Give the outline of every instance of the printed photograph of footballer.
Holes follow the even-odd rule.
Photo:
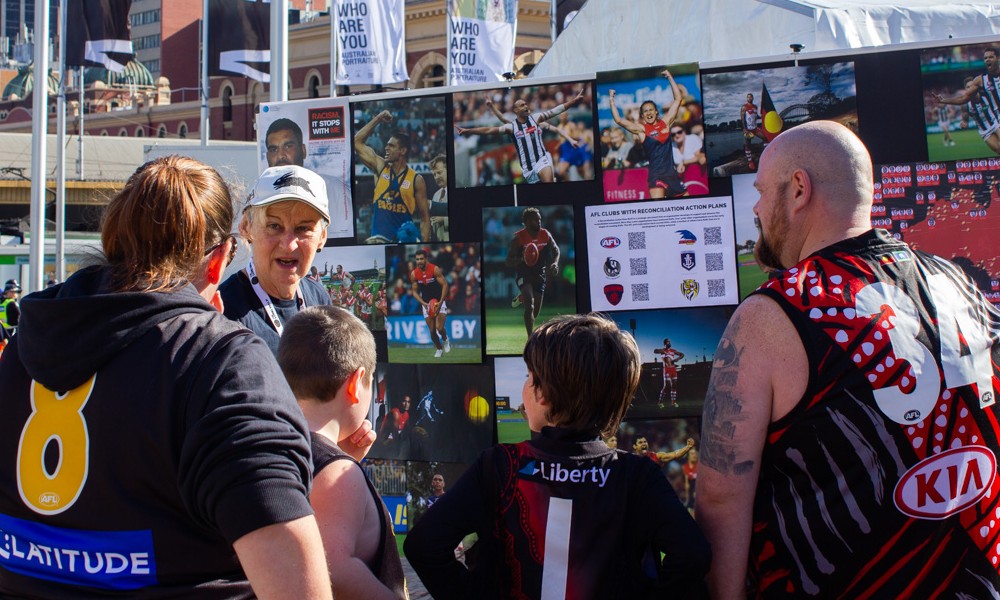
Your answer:
[[[378,394],[382,394],[383,402],[373,402],[369,417],[377,431],[384,423],[385,435],[380,434],[368,455],[372,458],[470,463],[493,441],[494,407],[494,385],[492,369],[481,365],[447,365],[379,363],[377,368]]]
[[[854,63],[829,63],[831,64],[724,72],[701,72],[706,150],[710,176],[717,177],[756,172],[759,156],[765,146],[782,131],[813,120],[829,120],[839,122],[856,132],[858,128]]]
[[[385,280],[389,295],[387,330],[389,361],[403,363],[482,363],[482,328],[479,302],[481,283],[480,244],[452,243],[448,244],[397,245],[385,247],[387,265]]]
[[[497,399],[496,406],[497,434],[499,443],[516,443],[529,440],[531,435],[522,399],[523,384],[529,372],[522,356],[515,357],[494,357],[494,368]]]
[[[323,98],[270,103],[263,103],[257,116],[258,148],[258,163],[260,172],[269,167],[291,165],[305,167],[320,175],[326,184],[329,200],[330,223],[327,229],[327,238],[350,238],[354,236],[354,223],[349,173],[351,160],[350,127],[348,121],[348,104],[346,99]]]
[[[632,334],[638,345],[643,360],[639,387],[626,416],[630,419],[700,414],[708,384],[715,350],[735,307],[721,306],[715,307],[643,311],[628,311],[608,313],[622,331]]]
[[[385,313],[380,313],[378,309],[379,298],[385,298],[386,265],[385,246],[360,246],[347,246],[327,247],[322,256],[324,260],[322,267],[316,274],[326,289],[333,304],[345,308],[357,316],[373,331],[385,331]]]
[[[516,355],[522,352],[529,333],[554,315],[576,312],[576,276],[573,207],[568,205],[531,207],[489,207],[483,209],[484,237],[483,255],[485,275],[489,283],[485,288],[485,306],[487,354]]]
[[[598,123],[601,134],[600,158],[603,169],[604,198],[606,202],[613,202],[706,195],[708,191],[707,159],[704,150],[704,132],[697,63],[665,67],[625,70],[600,73],[598,79]]]
[[[459,188],[590,180],[594,179],[594,153],[591,82],[575,82],[549,85],[453,93],[453,122],[455,126],[455,185]]]
[[[700,438],[700,417],[651,420],[630,420],[622,422],[614,441],[619,449],[633,453],[646,456],[658,464],[679,498],[693,516],[695,512]]]
[[[354,199],[357,239],[359,243],[380,244],[429,242],[432,238],[431,216],[431,200],[439,187],[432,175],[431,160],[446,152],[445,101],[444,96],[423,96],[410,98],[350,103],[353,115],[354,183]],[[438,210],[447,215],[447,206],[437,206]],[[437,201],[445,202],[446,194]]]
[[[770,270],[765,270],[757,261],[756,254],[758,241],[762,235],[753,208],[760,199],[760,195],[754,185],[756,174],[741,174],[732,176],[733,203],[737,260],[737,274],[739,285],[739,298],[742,300],[761,285],[767,281]]]
[[[1000,259],[997,254],[997,233],[1000,229],[1000,158],[980,158],[953,162],[913,163],[875,166],[874,203],[872,209],[872,225],[889,231],[915,249],[941,256],[956,263],[994,305],[1000,304]]]
[[[449,484],[458,480],[469,465],[461,463],[433,461],[429,462],[409,462],[407,466],[407,505],[408,525],[411,526],[417,522],[430,507],[442,496],[447,493]]]
[[[1000,44],[990,43],[928,49],[921,52],[921,76],[928,155],[929,162],[992,157],[1000,155],[1000,56]]]

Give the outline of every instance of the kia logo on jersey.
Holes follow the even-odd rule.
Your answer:
[[[898,510],[911,517],[921,519],[940,520],[960,512],[977,503],[991,489],[996,476],[997,464],[995,455],[989,448],[982,446],[964,446],[944,451],[924,459],[909,469],[898,482],[893,493],[894,502]]]
[[[615,248],[619,246],[621,242],[620,238],[616,237],[604,237],[600,242],[601,247],[607,249]]]
[[[623,285],[619,284],[609,284],[604,286],[604,292],[607,299],[613,306],[617,306],[622,299],[624,290]]]

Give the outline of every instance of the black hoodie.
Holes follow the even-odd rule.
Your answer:
[[[270,351],[255,335],[220,315],[189,285],[170,293],[108,293],[106,268],[92,267],[76,273],[65,283],[24,297],[19,331],[0,359],[0,561],[0,596],[76,598],[117,591],[128,598],[186,597],[190,598],[243,597],[252,593],[231,546],[234,541],[255,529],[312,514],[306,498],[311,474],[306,422]]]

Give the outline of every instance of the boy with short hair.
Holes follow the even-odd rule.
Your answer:
[[[529,374],[521,393],[533,439],[517,444],[504,444],[486,450],[454,486],[430,508],[410,532],[405,543],[406,556],[434,598],[641,598],[659,592],[676,598],[700,584],[709,566],[711,553],[706,540],[654,462],[608,447],[600,438],[614,434],[630,403],[640,378],[640,357],[635,341],[604,316],[592,315],[563,315],[545,323],[531,335],[523,352]],[[470,571],[455,559],[452,551],[464,535],[474,531],[479,534],[480,556]]]
[[[311,432],[314,476],[310,498],[321,532],[335,597],[339,599],[366,599],[405,600],[408,596],[389,513],[374,487],[358,463],[372,446],[356,438],[370,433],[370,425],[363,427],[370,406],[376,359],[375,340],[363,321],[340,307],[316,306],[302,310],[287,322],[278,349],[278,361],[305,415]]]

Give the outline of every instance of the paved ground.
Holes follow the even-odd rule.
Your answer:
[[[428,600],[432,598],[425,588],[405,557],[401,557],[402,564],[407,584],[410,600]]]

